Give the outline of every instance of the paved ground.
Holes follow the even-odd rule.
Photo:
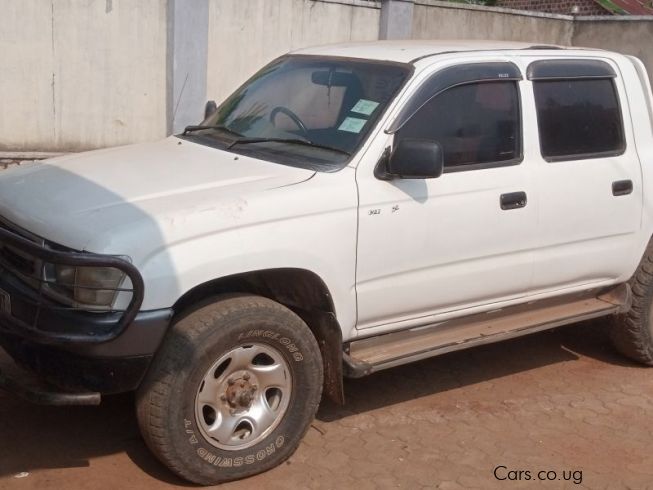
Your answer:
[[[395,488],[593,488],[653,488],[653,370],[643,369],[619,358],[609,346],[603,322],[595,322],[462,352],[391,370],[346,384],[348,404],[342,408],[326,404],[296,454],[284,465],[263,475],[222,486],[227,490],[256,488],[269,489],[310,488],[354,489]],[[185,485],[151,457],[140,439],[133,416],[131,396],[110,398],[99,408],[52,409],[29,406],[0,395],[0,487],[4,490],[168,488]],[[498,481],[493,473],[504,479],[509,470],[529,471],[532,481]],[[561,480],[546,482],[537,481],[539,471],[555,471]]]

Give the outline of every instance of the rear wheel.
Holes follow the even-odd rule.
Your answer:
[[[630,282],[632,293],[632,306],[628,312],[615,316],[611,330],[611,339],[616,348],[628,358],[647,365],[653,365],[653,240],[648,246],[642,260]]]
[[[322,363],[319,348],[310,330],[300,318],[285,307],[266,298],[242,295],[222,298],[198,308],[177,322],[166,339],[137,395],[138,419],[145,441],[157,457],[179,475],[192,482],[209,485],[253,475],[278,465],[293,453],[312,421],[320,400],[322,383]]]

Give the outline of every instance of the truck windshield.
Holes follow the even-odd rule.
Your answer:
[[[230,151],[285,164],[325,171],[334,171],[346,165],[350,155],[356,151],[410,74],[410,66],[405,64],[298,55],[281,57],[262,69],[218,107],[217,111],[199,125],[188,127],[180,137]]]

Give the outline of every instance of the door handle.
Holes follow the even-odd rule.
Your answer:
[[[621,181],[616,181],[612,183],[612,192],[614,196],[621,196],[631,194],[633,190],[633,184],[631,180],[619,180]]]
[[[500,195],[500,205],[502,210],[509,210],[513,209],[522,208],[526,206],[527,202],[527,196],[525,192],[513,192]]]

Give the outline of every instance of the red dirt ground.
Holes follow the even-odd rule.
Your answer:
[[[347,405],[341,408],[325,402],[314,424],[296,454],[287,463],[267,473],[223,486],[226,490],[255,488],[274,489],[303,488],[327,489],[426,488],[606,488],[653,488],[653,370],[634,365],[614,353],[607,339],[604,322],[592,322],[452,354],[383,372],[364,379],[349,381],[346,386]],[[134,417],[132,396],[108,397],[101,407],[60,409],[32,406],[0,394],[0,488],[9,490],[84,489],[162,489],[188,486],[162,466],[149,454],[139,435]],[[498,481],[493,474],[498,466],[497,476],[506,478],[508,470],[530,471],[532,481]],[[555,471],[559,480],[539,482],[539,471]],[[582,474],[581,485],[561,478],[574,476]]]

